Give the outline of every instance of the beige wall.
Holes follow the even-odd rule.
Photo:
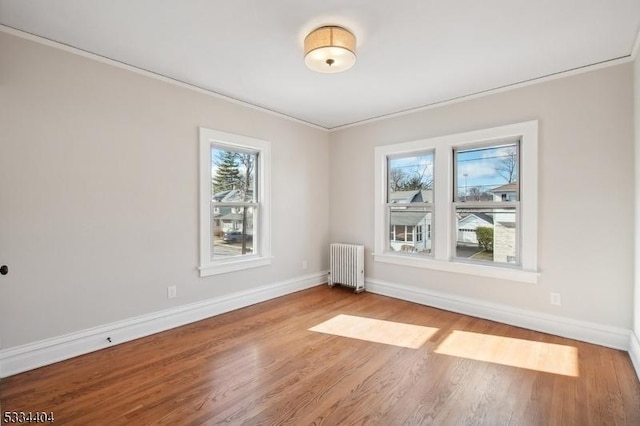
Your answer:
[[[0,279],[0,333],[3,349],[176,306],[322,271],[327,268],[329,184],[327,177],[329,146],[326,132],[271,114],[170,84],[143,75],[0,32],[0,258],[0,262],[10,265],[10,274]],[[272,141],[272,246],[273,262],[270,266],[200,279],[198,271],[198,126],[206,127]],[[176,284],[179,298],[168,300],[166,288]],[[302,271],[302,260],[308,260],[308,270]]]
[[[633,108],[633,66],[629,63],[555,80],[337,131],[331,132],[331,240],[364,243],[367,249],[366,276],[371,279],[406,285],[529,310],[630,329],[632,321],[634,207]],[[539,119],[539,242],[538,253],[541,276],[538,284],[527,284],[374,262],[370,255],[374,242],[373,210],[374,194],[374,146],[385,145],[503,125]],[[562,307],[550,306],[550,291],[562,293]]]

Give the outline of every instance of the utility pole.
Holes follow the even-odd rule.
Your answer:
[[[468,201],[468,196],[467,181],[468,173],[464,173],[463,175],[465,180],[465,201]]]

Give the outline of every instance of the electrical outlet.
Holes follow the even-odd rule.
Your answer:
[[[302,269],[305,270],[308,268],[308,264],[307,260],[303,260],[302,263]]]
[[[167,295],[168,299],[175,298],[177,295],[177,290],[175,285],[173,286],[169,286],[167,289]]]
[[[552,305],[561,306],[561,297],[560,293],[552,292],[550,294],[550,302]]]

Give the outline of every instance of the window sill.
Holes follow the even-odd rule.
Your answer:
[[[539,273],[535,271],[529,271],[508,267],[501,267],[466,263],[453,261],[439,260],[431,258],[420,258],[413,256],[401,255],[385,254],[374,254],[375,261],[380,262],[408,266],[450,272],[472,275],[477,276],[502,279],[534,284],[538,282]]]
[[[271,264],[272,257],[252,257],[250,258],[245,258],[237,260],[213,262],[209,264],[199,267],[201,277],[203,277],[221,274],[257,267],[265,266]]]

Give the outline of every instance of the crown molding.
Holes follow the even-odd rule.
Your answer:
[[[329,133],[415,113],[421,112],[516,89],[589,72],[634,61],[640,48],[640,30],[637,35],[631,52],[629,55],[551,74],[482,91],[403,110],[329,128],[306,121],[239,99],[172,78],[144,69],[62,43],[4,25],[0,24],[0,32],[8,34],[94,60],[168,83],[219,99],[282,118],[314,129],[327,131]]]
[[[625,56],[559,72],[514,83],[450,99],[444,100],[421,106],[379,116],[335,127],[329,128],[328,131],[332,132],[359,126],[375,122],[421,112],[475,99],[508,91],[551,81],[581,74],[601,69],[632,62],[634,59],[632,54]],[[634,52],[638,47],[638,38],[635,45]]]
[[[141,68],[103,56],[69,45],[49,39],[4,25],[0,24],[0,32],[4,33],[77,55],[126,70],[170,84],[187,89],[222,100],[272,115],[319,130],[329,130],[326,128],[258,105],[201,87]]]

